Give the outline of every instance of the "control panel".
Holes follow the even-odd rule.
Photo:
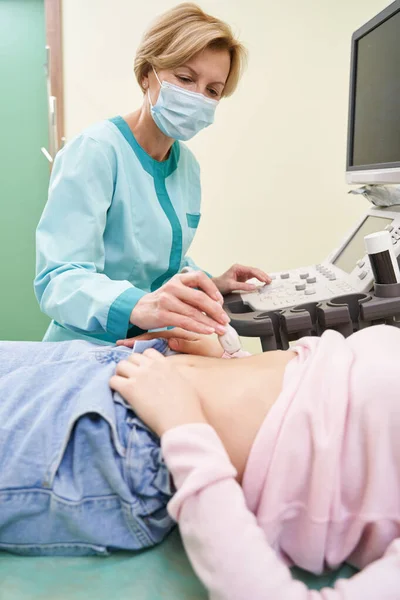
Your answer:
[[[318,264],[276,273],[270,273],[272,280],[271,284],[262,286],[253,292],[241,294],[242,302],[254,311],[275,311],[312,302],[317,302],[344,295],[369,292],[373,286],[373,276],[369,259],[365,252],[364,237],[369,234],[387,229],[391,234],[392,240],[396,257],[400,255],[400,206],[386,209],[372,207],[356,226],[345,238],[342,244],[330,254],[328,258]]]

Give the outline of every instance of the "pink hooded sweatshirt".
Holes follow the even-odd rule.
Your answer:
[[[327,331],[319,338],[302,338],[294,348],[298,354],[286,367],[282,392],[261,426],[249,456],[241,488],[235,480],[236,472],[220,440],[212,428],[205,424],[185,425],[169,431],[162,437],[162,448],[166,462],[173,476],[177,491],[169,506],[169,512],[179,525],[185,548],[196,572],[208,590],[212,600],[400,600],[400,329],[388,326],[373,326],[345,339],[337,332]],[[292,579],[288,566],[294,564],[317,574],[328,568],[336,568],[345,560],[363,570],[348,580],[339,580],[334,589],[311,591],[302,583]]]

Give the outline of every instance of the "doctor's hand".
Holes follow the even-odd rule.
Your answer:
[[[221,276],[212,278],[213,281],[220,292],[224,295],[234,291],[245,291],[250,292],[255,290],[258,286],[246,282],[252,278],[256,278],[261,282],[267,284],[271,283],[271,278],[266,273],[259,269],[245,266],[239,264],[235,264]]]
[[[175,275],[159,289],[142,297],[132,311],[130,318],[132,324],[146,330],[174,326],[193,332],[203,334],[210,334],[215,332],[221,335],[225,334],[225,326],[231,321],[222,308],[223,298],[214,282],[204,273],[200,271],[193,271],[188,273]]]

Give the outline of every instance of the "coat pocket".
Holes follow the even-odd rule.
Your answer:
[[[201,214],[199,213],[186,213],[187,221],[189,227],[192,228],[196,228],[198,227],[201,216]]]

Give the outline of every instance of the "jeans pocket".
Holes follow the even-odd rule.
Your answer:
[[[150,514],[142,515],[142,522],[146,529],[148,534],[155,544],[157,544],[161,542],[176,524],[169,515],[167,510],[167,506],[162,506]]]

